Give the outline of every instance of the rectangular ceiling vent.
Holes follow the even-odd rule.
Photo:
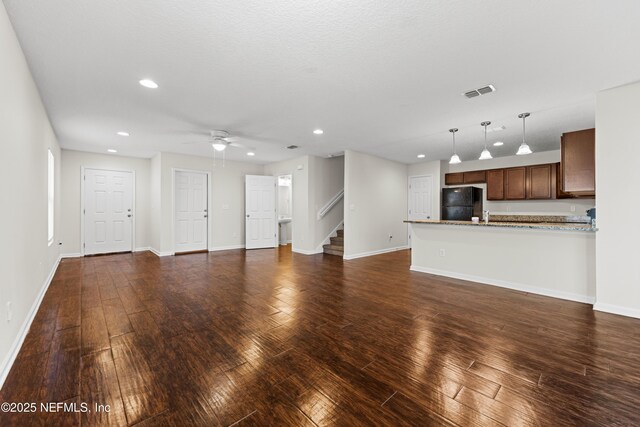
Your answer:
[[[296,145],[291,145],[286,147],[288,149],[295,149],[300,148]]]
[[[468,98],[472,98],[494,92],[496,90],[494,86],[492,85],[488,85],[483,87],[469,91],[465,92],[464,96]]]

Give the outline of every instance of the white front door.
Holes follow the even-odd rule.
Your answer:
[[[132,172],[123,172],[93,169],[84,169],[84,180],[84,251],[85,255],[132,251],[133,234],[133,189],[134,181]]]
[[[206,173],[179,171],[175,171],[175,249],[175,253],[207,250],[208,220],[208,186]]]
[[[276,211],[275,207],[276,191],[276,177],[270,176],[261,176],[247,175],[245,183],[245,212],[246,216],[245,231],[246,249],[269,248],[276,247]]]

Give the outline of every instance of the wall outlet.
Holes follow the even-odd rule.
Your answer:
[[[446,252],[445,249],[439,249],[439,255],[440,257],[444,257],[446,256]]]
[[[390,241],[393,237],[390,233],[389,236]]]
[[[6,303],[6,307],[7,309],[6,316],[7,322],[11,322],[13,316],[12,305],[12,301],[11,303],[10,301]]]

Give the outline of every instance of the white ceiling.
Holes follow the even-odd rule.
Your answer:
[[[458,152],[463,160],[477,159],[484,136],[479,122],[489,120],[508,129],[490,134],[490,142],[503,139],[505,146],[491,149],[495,156],[514,154],[521,140],[520,112],[531,111],[526,138],[535,151],[558,149],[560,133],[594,126],[594,93],[640,79],[640,59],[637,42],[640,38],[640,2],[636,0],[498,0],[472,1],[433,0],[270,1],[258,0],[166,0],[144,1],[116,0],[4,0],[63,148],[102,152],[114,147],[123,155],[150,157],[160,150],[211,156],[207,143],[184,143],[205,140],[208,129],[226,129],[258,153],[253,159],[237,148],[228,149],[227,158],[265,163],[305,154],[326,155],[349,148],[407,163],[416,162],[417,153],[427,153],[427,160],[449,158],[451,151],[450,127],[458,127]],[[468,100],[461,93],[492,83],[497,92]],[[141,78],[152,78],[161,88],[150,90],[137,85]],[[122,129],[132,134],[127,139],[114,134]],[[311,132],[321,127],[326,133],[318,137]],[[297,144],[301,148],[292,152],[283,147]]]

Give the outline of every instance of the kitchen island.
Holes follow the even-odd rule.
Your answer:
[[[590,225],[577,223],[505,222],[474,223],[470,221],[415,220],[406,222],[410,224],[412,253],[411,270],[498,286],[543,295],[593,304],[595,298],[595,234],[597,230]]]

